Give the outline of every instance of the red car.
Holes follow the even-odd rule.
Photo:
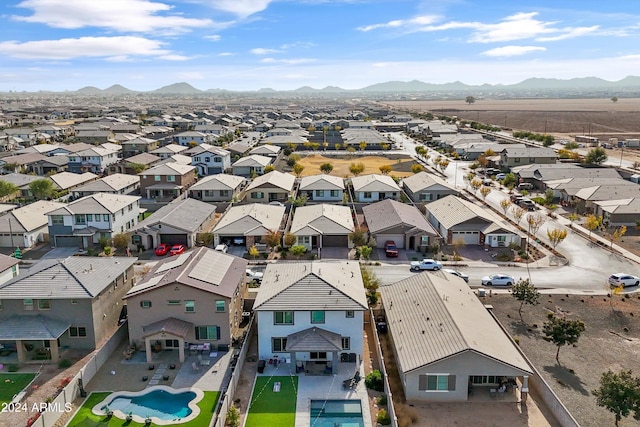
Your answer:
[[[177,244],[177,245],[172,246],[170,250],[169,255],[172,256],[184,253],[186,248],[185,247],[185,246],[181,244]]]
[[[387,257],[398,257],[398,251],[396,245],[394,241],[389,240],[385,242],[385,253]]]
[[[155,254],[158,256],[162,256],[166,255],[169,251],[170,249],[170,245],[163,243],[162,243],[158,245],[155,250]]]

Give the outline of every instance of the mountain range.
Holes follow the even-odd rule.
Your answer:
[[[336,93],[359,93],[442,92],[481,91],[516,91],[563,90],[567,91],[576,90],[612,90],[633,89],[640,90],[640,76],[628,76],[618,81],[609,81],[595,77],[574,78],[566,80],[551,78],[530,78],[518,83],[509,85],[496,84],[468,85],[459,81],[442,84],[427,83],[417,80],[407,81],[390,81],[376,84],[357,89],[348,90],[335,86],[330,86],[320,89],[304,86],[294,90],[280,91],[269,88],[260,89],[255,93],[268,94],[284,93],[293,94]],[[71,94],[75,93],[81,95],[124,95],[140,93],[164,95],[198,95],[237,92],[220,89],[200,90],[185,82],[179,82],[151,91],[143,92],[135,91],[118,84],[102,89],[92,86],[84,87],[74,92],[64,92]]]

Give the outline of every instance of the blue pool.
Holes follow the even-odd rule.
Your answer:
[[[364,427],[364,423],[362,413],[361,400],[326,400],[312,400],[310,407],[310,425],[313,427]]]
[[[120,396],[116,397],[108,404],[108,408],[114,411],[119,410],[126,414],[136,415],[142,418],[155,417],[161,420],[171,421],[184,418],[190,415],[192,411],[189,407],[189,403],[196,398],[196,392],[188,391],[174,394],[163,390],[153,390],[148,393],[137,396]]]

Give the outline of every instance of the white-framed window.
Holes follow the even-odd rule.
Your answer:
[[[64,225],[64,217],[61,215],[51,215],[52,223],[52,225]]]
[[[317,324],[321,324],[325,323],[325,311],[321,310],[315,310],[311,311],[311,323]]]
[[[342,350],[350,350],[350,337],[341,337],[342,346]]]
[[[316,196],[319,197],[324,197],[324,190],[316,190]]]
[[[277,311],[275,312],[274,313],[274,325],[293,325],[294,323],[294,318],[293,311]]]
[[[154,181],[159,182],[161,181],[161,176],[159,175],[154,175]]]
[[[423,201],[430,201],[432,200],[432,196],[431,193],[420,193],[420,200]]]
[[[31,311],[35,308],[34,307],[33,299],[23,299],[23,306],[25,311]]]
[[[109,216],[111,215],[107,214],[103,214],[103,221],[105,222],[109,222]]]
[[[330,196],[333,197],[338,197],[339,195],[339,190],[331,190],[330,192]]]
[[[75,217],[75,223],[78,224],[86,224],[86,216],[83,214],[76,214]]]
[[[220,163],[222,162],[222,158],[220,157],[214,157],[214,162],[216,163]]]
[[[348,318],[353,318],[355,317],[355,313],[354,310],[347,310],[345,313],[345,317]]]
[[[273,337],[272,340],[272,352],[284,352],[286,351],[287,339],[286,337]]]
[[[170,175],[168,176],[167,177],[167,182],[174,182],[176,181],[175,176],[171,175]]]
[[[87,329],[86,327],[78,326],[70,326],[69,329],[69,336],[72,338],[83,338],[87,336]]]
[[[51,308],[51,301],[47,299],[39,299],[37,303],[38,305],[38,310],[50,310]]]
[[[264,197],[264,193],[262,192],[252,192],[251,194],[251,198],[258,199],[263,199]]]
[[[97,222],[101,222],[102,220],[102,215],[100,214],[94,214],[94,221]]]
[[[372,197],[372,193],[370,192],[364,192],[363,194],[363,198],[364,198],[368,199]]]
[[[434,374],[432,375],[419,375],[419,382],[418,389],[421,391],[454,391],[455,389],[456,375],[440,374]]]
[[[195,301],[193,300],[185,300],[185,312],[195,312]]]
[[[181,301],[179,300],[168,300],[167,303],[170,306],[174,306],[181,305]]]
[[[153,307],[152,306],[152,302],[148,300],[142,300],[144,301],[140,301],[140,307],[146,309]]]

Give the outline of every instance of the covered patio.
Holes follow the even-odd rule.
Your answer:
[[[143,337],[145,341],[146,359],[149,364],[153,361],[153,352],[159,352],[165,349],[169,348],[173,349],[177,348],[179,353],[179,360],[182,364],[185,359],[185,339],[188,333],[194,329],[194,325],[192,323],[171,317],[160,321],[152,323],[143,327],[144,333]]]
[[[5,357],[12,357],[11,353],[14,349],[19,363],[28,363],[32,361],[36,363],[56,363],[60,357],[60,350],[58,340],[71,326],[68,322],[61,321],[41,315],[15,315],[0,321],[0,343],[9,354]]]
[[[317,327],[313,327],[288,335],[287,338],[286,350],[291,354],[291,365],[296,367],[296,372],[300,370],[307,372],[315,369],[304,365],[312,363],[315,365],[319,363],[325,365],[325,370],[330,370],[332,374],[336,374],[339,370],[339,366],[340,359],[337,354],[342,350],[342,335]],[[304,357],[305,361],[295,359],[298,357],[303,358],[297,353],[307,353],[309,357]],[[331,357],[327,356],[331,353]]]

